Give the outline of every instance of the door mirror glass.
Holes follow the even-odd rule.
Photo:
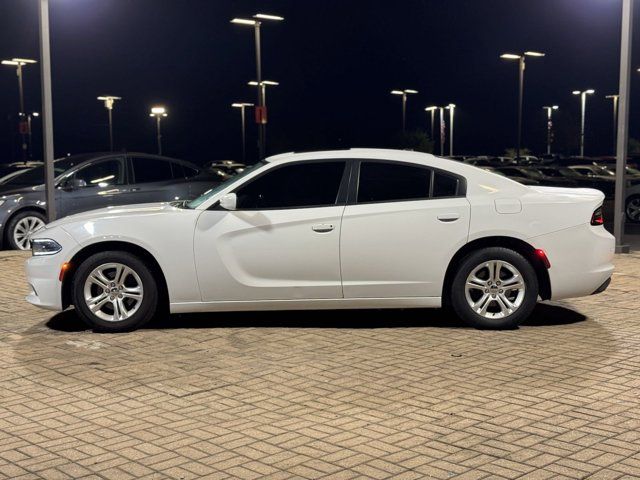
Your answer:
[[[77,178],[74,176],[69,178],[62,182],[61,188],[66,191],[71,191],[80,188],[86,187],[86,181],[82,179]]]
[[[237,204],[237,197],[235,193],[229,193],[225,195],[220,199],[220,205],[223,209],[232,211],[236,210]]]

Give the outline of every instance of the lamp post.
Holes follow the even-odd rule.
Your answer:
[[[233,103],[232,106],[234,108],[239,108],[241,112],[241,126],[242,148],[242,162],[246,164],[246,146],[245,123],[245,108],[254,106],[255,105],[252,103],[241,102],[243,103]]]
[[[453,155],[453,145],[454,123],[454,113],[456,105],[452,103],[450,103],[444,108],[449,110],[450,129],[449,136],[449,156],[452,157]]]
[[[279,85],[279,82],[271,80],[264,80],[260,82],[256,81],[249,81],[247,85],[256,87],[260,90],[259,94],[262,98],[264,110],[260,115],[260,121],[259,133],[261,132],[262,143],[265,156],[266,154],[266,124],[268,120],[267,112],[266,91],[266,87],[277,86]]]
[[[40,116],[39,112],[32,112],[27,115],[28,129],[28,134],[29,154],[29,158],[32,159],[33,157],[33,151],[32,130],[32,118],[36,118]]]
[[[516,155],[516,159],[520,158],[521,145],[522,141],[522,120],[523,108],[524,86],[524,82],[525,60],[527,56],[532,57],[545,57],[544,53],[533,51],[527,51],[521,54],[506,53],[501,55],[501,58],[509,60],[518,60],[519,64],[519,86],[518,109],[518,117]]]
[[[546,110],[547,116],[547,154],[551,154],[552,132],[552,112],[559,109],[558,105],[554,105],[552,106],[544,106],[543,109]]]
[[[110,151],[113,151],[113,124],[112,113],[114,102],[117,100],[121,100],[121,97],[107,95],[97,97],[97,100],[103,101],[108,113],[108,119],[109,139]]]
[[[168,115],[165,108],[161,106],[151,107],[151,112],[148,116],[156,118],[157,136],[157,141],[158,155],[162,155],[162,145],[161,126],[161,122],[162,118],[169,116]]]
[[[425,111],[430,112],[431,124],[430,122],[431,130],[431,139],[433,142],[434,138],[435,112],[438,108],[437,106],[430,106],[425,108]]]
[[[407,94],[417,94],[418,91],[411,89],[406,89],[402,90],[392,90],[390,94],[402,96],[402,131],[404,135],[406,128],[406,110]]]
[[[595,90],[591,89],[582,91],[576,90],[571,93],[574,95],[580,96],[581,108],[580,138],[580,156],[584,158],[584,151],[585,129],[585,119],[586,103],[586,99],[587,95],[591,95],[595,93]]]
[[[619,95],[614,94],[608,95],[605,97],[612,100],[613,108],[613,151],[615,156],[616,148],[616,140],[617,125],[618,107]]]
[[[261,39],[260,28],[263,20],[272,21],[281,21],[285,19],[280,16],[257,13],[252,19],[238,18],[231,19],[231,23],[250,26],[254,26],[254,38],[256,54],[256,76],[257,82],[259,85],[262,81],[261,48]],[[259,156],[262,160],[265,156],[266,148],[265,137],[267,117],[263,94],[263,89],[258,87],[256,117],[256,121],[259,125],[258,129],[259,133]]]
[[[16,67],[16,74],[18,79],[19,99],[19,109],[20,107],[19,116],[19,129],[22,139],[22,146],[21,144],[23,162],[26,162],[27,154],[27,140],[28,128],[27,124],[28,120],[25,120],[25,107],[23,81],[23,67],[29,64],[33,64],[37,63],[35,60],[22,58],[13,58],[9,60],[2,60],[1,64],[9,66]]]
[[[614,203],[614,234],[616,241],[615,252],[620,253],[629,253],[629,246],[623,243],[625,214],[625,178],[628,147],[629,99],[633,24],[632,21],[634,4],[633,0],[622,0],[622,18],[620,60],[618,113],[617,132],[616,159],[615,194]]]
[[[446,107],[438,107],[439,111],[440,129],[440,155],[444,157],[445,130],[444,109]]]

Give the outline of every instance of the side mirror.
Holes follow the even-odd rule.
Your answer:
[[[234,193],[228,193],[223,196],[220,200],[220,205],[223,209],[232,211],[237,209],[237,195]]]
[[[84,180],[71,177],[73,178],[69,178],[63,182],[60,186],[60,188],[66,191],[70,191],[74,190],[78,188],[86,187],[86,183]]]

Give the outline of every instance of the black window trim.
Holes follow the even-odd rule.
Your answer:
[[[353,159],[352,173],[351,178],[347,205],[365,205],[381,203],[387,203],[410,202],[435,200],[457,198],[466,198],[466,179],[460,175],[446,170],[431,166],[411,162],[386,159],[365,159]],[[431,172],[428,198],[385,200],[362,202],[358,202],[357,198],[360,176],[360,167],[362,163],[376,163],[395,164],[426,169]],[[451,196],[445,196],[433,197],[433,192],[435,173],[439,173],[453,177],[457,179],[456,195]]]
[[[343,206],[347,204],[348,191],[353,169],[353,163],[352,159],[344,158],[328,158],[326,159],[321,159],[301,160],[288,162],[269,168],[257,175],[240,184],[228,193],[235,193],[240,189],[246,186],[265,175],[278,169],[294,165],[314,163],[336,163],[338,162],[345,163],[345,166],[338,190],[338,193],[334,204],[311,205],[284,207],[266,208],[238,208],[234,211],[268,211],[285,210],[304,209]],[[222,209],[217,200],[208,210],[218,210]]]

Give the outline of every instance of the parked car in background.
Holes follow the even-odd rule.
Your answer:
[[[592,164],[583,164],[581,165],[570,165],[568,168],[581,175],[584,180],[588,179],[593,187],[599,189],[608,196],[613,195],[615,188],[615,175],[611,175],[610,173],[603,172],[602,169]]]
[[[10,163],[0,164],[0,178],[4,177],[7,175],[17,172],[29,169],[43,164],[41,161],[28,161],[26,162],[14,162]]]
[[[479,167],[484,170],[489,171],[496,174],[507,177],[524,185],[539,185],[539,182],[529,177],[519,176],[509,176],[502,172],[499,168],[493,167],[488,167]]]
[[[59,311],[73,304],[78,315],[94,329],[113,332],[134,329],[150,320],[158,308],[176,313],[284,309],[414,308],[449,306],[468,324],[481,328],[514,328],[529,317],[539,299],[560,299],[588,295],[606,290],[613,272],[614,238],[604,229],[602,213],[603,193],[590,189],[560,189],[540,186],[528,187],[470,165],[416,152],[369,149],[279,155],[260,162],[190,203],[159,203],[96,210],[57,220],[34,235],[32,257],[27,261],[28,301],[39,307]]]
[[[546,175],[537,169],[530,167],[515,166],[513,167],[503,167],[496,169],[508,177],[525,177],[536,181],[541,185],[561,187],[576,187],[578,186],[577,182],[567,178],[559,176],[550,176]]]
[[[242,163],[236,162],[232,160],[221,160],[217,161],[213,161],[209,162],[204,165],[203,169],[211,173],[217,177],[222,181],[227,179],[237,174],[242,172],[246,167],[246,165]]]
[[[219,179],[189,162],[165,157],[140,153],[108,153],[104,154],[85,154],[66,157],[54,162],[56,211],[59,217],[109,206],[175,200],[191,200],[219,183]],[[15,249],[29,249],[31,235],[45,224],[44,166],[38,166],[15,178],[28,176],[32,185],[1,191],[0,196],[0,239],[3,245]]]

